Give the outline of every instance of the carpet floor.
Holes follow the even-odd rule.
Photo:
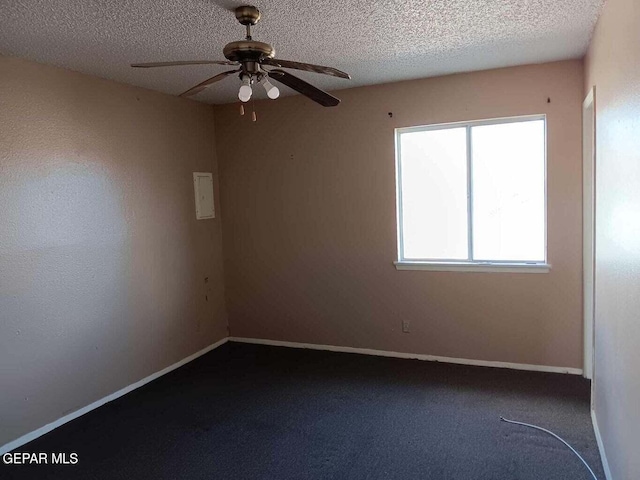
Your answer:
[[[0,465],[1,479],[157,479],[347,479],[576,480],[592,478],[579,459],[557,440],[543,432],[499,421],[499,416],[539,425],[555,432],[577,448],[601,480],[605,480],[589,413],[589,382],[577,376],[531,372],[234,343],[229,343],[145,386],[68,423],[18,449],[23,452],[77,452],[77,465]]]

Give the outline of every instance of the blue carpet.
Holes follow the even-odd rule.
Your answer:
[[[229,343],[191,363],[127,395],[73,421],[24,446],[18,451],[78,453],[77,465],[0,465],[0,479],[187,479],[352,479],[575,480],[591,478],[584,466],[562,443],[541,432],[499,421],[500,416],[546,427],[563,437],[581,453],[600,478],[604,479],[589,412],[589,382],[576,376],[499,369],[233,343]]]

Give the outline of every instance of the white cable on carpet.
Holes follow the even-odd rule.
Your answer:
[[[589,471],[595,480],[598,480],[594,472],[593,471],[581,455],[566,441],[556,434],[544,428],[534,425],[517,421],[507,419],[501,416],[500,415],[500,420],[505,422],[524,426],[536,429],[544,432],[551,435],[563,443],[579,458]]]

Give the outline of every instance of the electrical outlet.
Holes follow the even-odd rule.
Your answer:
[[[402,332],[405,333],[410,333],[410,322],[407,320],[403,320],[402,323]]]

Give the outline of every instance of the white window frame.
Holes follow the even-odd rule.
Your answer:
[[[396,206],[397,224],[397,259],[394,263],[398,270],[464,271],[473,272],[548,273],[551,267],[547,262],[547,122],[545,114],[506,117],[483,120],[458,122],[399,128],[395,129]],[[473,261],[473,234],[472,230],[473,214],[472,156],[471,145],[471,127],[522,122],[544,120],[544,126],[544,261]],[[424,259],[409,259],[403,258],[403,240],[401,166],[401,148],[400,135],[406,133],[449,129],[452,128],[466,128],[467,168],[467,192],[468,260]]]

